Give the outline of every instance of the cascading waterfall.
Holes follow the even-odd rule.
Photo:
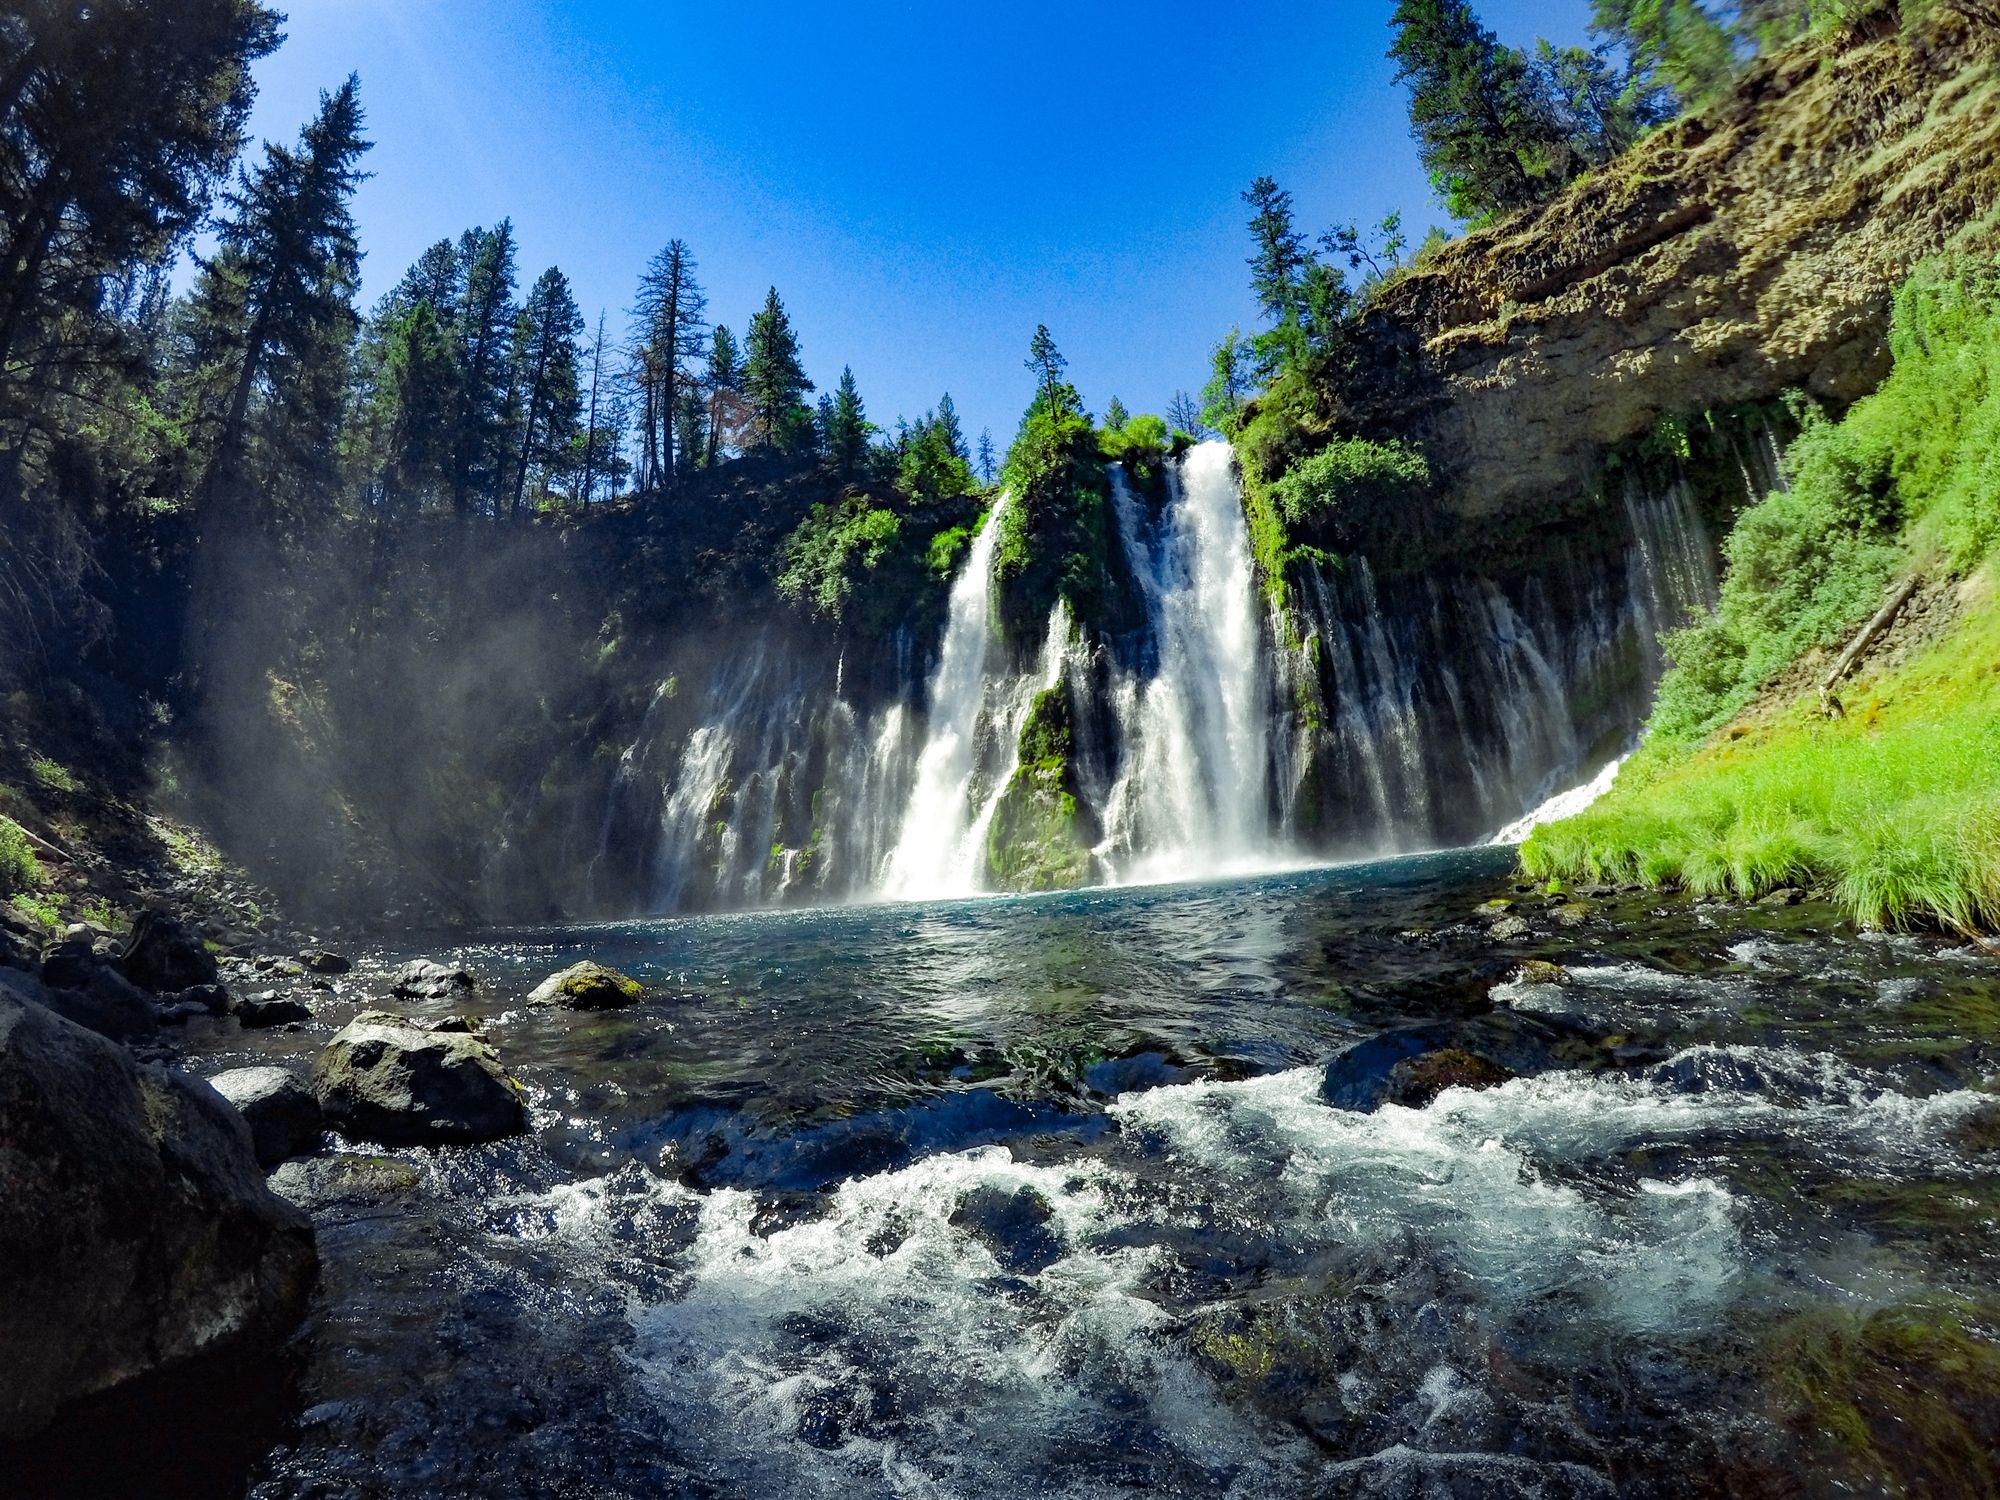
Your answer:
[[[1222,442],[1193,448],[1178,471],[1169,471],[1167,508],[1157,522],[1149,517],[1121,468],[1112,469],[1114,512],[1126,563],[1143,596],[1155,659],[1153,675],[1117,696],[1126,767],[1111,789],[1097,857],[1115,883],[1172,880],[1269,865],[1274,857],[1268,789],[1269,660],[1259,617],[1254,566],[1230,447]]]
[[[1038,661],[1024,670],[1002,639],[994,570],[1008,496],[989,509],[949,590],[934,656],[917,628],[892,637],[887,658],[833,652],[777,623],[699,654],[689,680],[662,683],[631,746],[602,772],[601,801],[563,824],[583,831],[578,890],[591,911],[708,909],[872,897],[923,900],[969,896],[989,887],[994,819],[1018,764],[1020,737],[1038,693],[1063,684],[1072,741],[1066,782],[1099,879],[1116,884],[1173,881],[1484,840],[1628,753],[1664,663],[1658,637],[1713,602],[1715,560],[1688,483],[1627,484],[1610,515],[1616,530],[1506,576],[1377,574],[1364,557],[1295,572],[1282,608],[1260,590],[1230,449],[1213,443],[1191,449],[1154,500],[1113,467],[1110,504],[1130,612],[1116,629],[1055,613]],[[1749,485],[1780,478],[1760,441],[1739,454]]]

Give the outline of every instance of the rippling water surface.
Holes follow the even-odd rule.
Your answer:
[[[1638,896],[1562,908],[1513,892],[1535,935],[1497,943],[1472,908],[1507,887],[1508,854],[1489,850],[1203,886],[639,923],[436,947],[479,973],[484,1028],[534,1102],[533,1138],[463,1152],[324,1155],[278,1175],[320,1222],[326,1288],[303,1349],[292,1415],[251,1467],[258,1495],[1519,1496],[1823,1493],[1837,1473],[1862,1492],[1917,1426],[1927,1453],[1991,1443],[1992,1234],[2000,1190],[1986,1093],[2000,1001],[1995,965],[1937,944],[1845,934],[1823,909],[1711,910]],[[1494,1009],[1561,1020],[1600,1042],[1596,1063],[1357,1114],[1322,1101],[1323,1067],[1343,1045],[1399,1024]],[[312,1053],[347,1015],[385,993],[379,954],[299,1033],[197,1033],[201,1068]],[[583,954],[636,975],[655,998],[615,1015],[526,1010],[526,989]],[[1907,1330],[1889,1384],[1935,1386],[1938,1426],[1864,1390],[1879,1329]],[[1565,964],[1564,984],[1519,982],[1526,957]]]

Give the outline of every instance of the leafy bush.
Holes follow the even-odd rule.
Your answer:
[[[42,879],[41,867],[21,828],[11,820],[0,816],[0,899],[39,887]]]
[[[816,506],[786,540],[777,587],[782,596],[854,631],[881,635],[943,603],[945,588],[970,533],[967,524],[973,501],[958,496],[928,507],[885,504],[857,494]]]
[[[1420,454],[1401,442],[1377,443],[1361,439],[1339,439],[1296,463],[1271,486],[1276,509],[1291,529],[1344,550],[1365,550],[1370,542],[1409,525],[1410,508],[1429,481],[1429,466]]]
[[[1002,518],[994,571],[1003,625],[1016,644],[1036,644],[1057,600],[1067,601],[1073,619],[1091,626],[1109,625],[1122,600],[1111,573],[1112,535],[1108,484],[1097,433],[1066,386],[1054,410],[1043,396],[1030,407],[1006,460],[1002,481],[1013,497]]]
[[[1107,427],[1100,435],[1100,451],[1105,461],[1122,463],[1135,488],[1157,494],[1163,481],[1167,464],[1174,450],[1173,434],[1164,419],[1150,415],[1132,416],[1117,428]]]

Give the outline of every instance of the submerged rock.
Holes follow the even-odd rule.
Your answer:
[[[530,1006],[551,1006],[584,1011],[610,1009],[636,1003],[644,998],[644,989],[636,980],[587,959],[546,979],[527,997]]]
[[[1433,1022],[1391,1029],[1347,1046],[1328,1063],[1320,1092],[1322,1100],[1338,1108],[1369,1114],[1387,1102],[1422,1108],[1450,1087],[1490,1088],[1513,1078],[1565,1068],[1601,1068],[1613,1061],[1598,1040],[1554,1018],[1497,1011],[1468,1019]]]
[[[1011,1190],[995,1186],[979,1186],[965,1194],[948,1221],[985,1244],[1004,1269],[1018,1275],[1036,1275],[1067,1255],[1067,1248],[1052,1226],[1054,1211],[1042,1195],[1028,1187]]]
[[[471,1034],[430,1032],[383,1012],[364,1012],[337,1034],[314,1062],[313,1087],[330,1122],[346,1136],[391,1145],[467,1144],[503,1138],[526,1130],[526,1112],[519,1092],[488,1045]]]
[[[319,1143],[323,1129],[323,1115],[316,1095],[299,1079],[285,1069],[273,1065],[230,1070],[212,1077],[209,1084],[243,1116],[249,1127],[258,1162],[269,1167],[314,1149]]]
[[[267,1190],[244,1121],[206,1084],[160,1068],[140,1066],[121,1047],[10,993],[0,993],[0,1267],[0,1440],[28,1437],[71,1402],[215,1353],[248,1355],[273,1348],[302,1318],[318,1271],[311,1226],[303,1213]]]
[[[216,982],[218,975],[217,961],[197,932],[162,911],[147,910],[136,921],[120,962],[125,974],[133,983],[159,993],[172,993]]]
[[[431,1000],[466,998],[476,987],[476,981],[468,971],[428,960],[415,960],[406,964],[392,976],[392,992],[401,998]]]

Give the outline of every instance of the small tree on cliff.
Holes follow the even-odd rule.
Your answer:
[[[1068,362],[1060,353],[1046,324],[1041,324],[1032,338],[1026,366],[1037,374],[1040,385],[1040,397],[1052,413],[1060,413],[1065,407],[1064,393],[1068,388],[1062,379]]]
[[[769,290],[764,308],[752,317],[748,332],[748,351],[742,386],[762,445],[787,449],[809,444],[813,417],[803,398],[815,388],[804,372],[798,342],[775,287]]]

